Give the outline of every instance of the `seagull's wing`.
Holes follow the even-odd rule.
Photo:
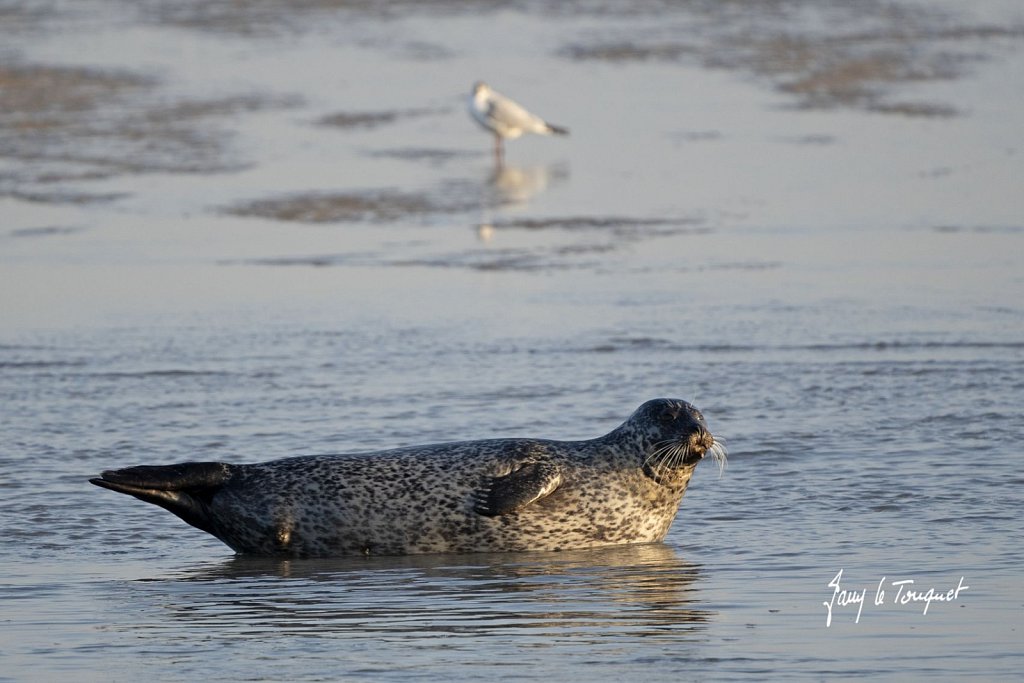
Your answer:
[[[541,118],[531,113],[514,101],[496,93],[492,93],[488,101],[487,117],[501,126],[509,128],[518,128],[528,132],[541,133],[548,131],[548,124]]]

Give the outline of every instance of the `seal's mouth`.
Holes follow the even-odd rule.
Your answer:
[[[724,470],[727,460],[727,454],[725,446],[703,427],[699,427],[688,436],[682,439],[675,439],[657,443],[643,463],[643,470],[657,482],[676,469],[694,466],[709,453],[719,465],[720,473]]]

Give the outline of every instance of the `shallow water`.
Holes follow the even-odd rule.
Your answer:
[[[0,532],[0,679],[339,680],[631,680],[778,678],[1014,679],[1024,666],[1020,446],[1024,438],[1024,274],[1019,121],[1024,113],[1024,17],[1015,2],[947,3],[605,3],[552,11],[543,4],[295,2],[288,12],[263,2],[97,2],[0,4]],[[692,399],[729,446],[729,468],[700,465],[665,544],[584,552],[276,562],[243,558],[162,511],[85,482],[106,467],[196,459],[238,462],[504,435],[580,439],[607,433],[643,401],[659,395]],[[494,167],[489,140],[466,117],[460,97],[481,77],[572,132],[570,137],[509,142],[505,168]],[[898,581],[945,594],[964,580],[956,601],[897,604]],[[865,592],[865,606],[825,607],[840,569],[842,588]]]

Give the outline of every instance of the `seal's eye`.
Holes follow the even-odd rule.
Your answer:
[[[676,413],[668,409],[664,409],[658,416],[658,420],[663,423],[670,423],[674,421],[676,417]]]

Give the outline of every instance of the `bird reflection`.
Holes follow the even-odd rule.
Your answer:
[[[495,237],[495,229],[491,215],[492,210],[514,209],[526,206],[535,197],[568,178],[569,172],[567,165],[563,163],[551,165],[525,167],[500,163],[496,163],[486,180],[485,189],[486,196],[482,204],[484,210],[480,221],[477,226],[477,238],[484,242],[490,242]]]
[[[554,166],[539,166],[525,167],[503,164],[497,164],[491,174],[488,182],[500,203],[506,205],[518,205],[527,203],[531,198],[546,190],[553,179],[558,179],[567,175],[563,168]]]

